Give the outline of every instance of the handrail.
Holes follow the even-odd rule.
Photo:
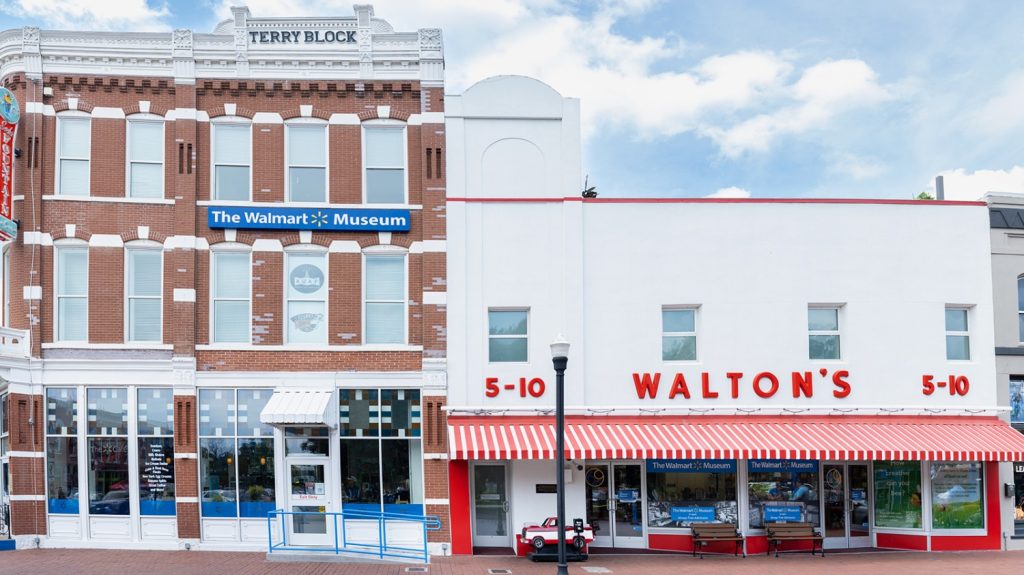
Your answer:
[[[374,555],[381,559],[387,557],[420,560],[429,564],[429,555],[427,532],[441,530],[441,520],[435,516],[354,510],[335,512],[288,511],[280,508],[267,513],[268,553],[276,551],[299,551],[347,553]],[[316,516],[331,520],[334,545],[307,547],[288,544],[288,526],[286,520],[287,516]],[[389,544],[387,540],[387,526],[389,522],[419,523],[422,537],[422,546],[410,547]],[[348,535],[349,521],[368,522],[377,521],[377,543],[350,542]],[[280,543],[275,543],[273,529],[276,518],[280,518]],[[339,542],[339,517],[341,521],[341,537]]]

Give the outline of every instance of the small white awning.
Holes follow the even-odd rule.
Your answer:
[[[338,412],[338,406],[334,398],[334,389],[311,389],[277,388],[260,414],[260,423],[274,425],[325,425],[333,428],[337,426]]]

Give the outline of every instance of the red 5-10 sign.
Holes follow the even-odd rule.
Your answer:
[[[530,397],[539,398],[545,393],[546,385],[543,379],[536,377],[528,380],[524,377],[520,377],[517,383],[507,383],[501,384],[498,378],[494,377],[488,377],[485,381],[485,393],[486,397],[491,398],[497,397],[502,391],[517,391],[521,398]]]

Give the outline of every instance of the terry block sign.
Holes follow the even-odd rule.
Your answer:
[[[323,208],[292,208],[236,206],[209,206],[208,211],[208,227],[212,229],[271,229],[337,231],[369,231],[406,232],[410,230],[411,222],[410,211],[401,209]]]
[[[20,117],[19,105],[15,97],[8,89],[0,87],[0,240],[9,240],[16,237],[17,226],[13,219],[13,202],[14,154],[16,127]]]

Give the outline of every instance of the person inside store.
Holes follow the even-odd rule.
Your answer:
[[[790,501],[807,501],[812,499],[813,493],[813,487],[811,484],[811,477],[806,474],[800,474],[796,482],[798,486],[790,495]]]

